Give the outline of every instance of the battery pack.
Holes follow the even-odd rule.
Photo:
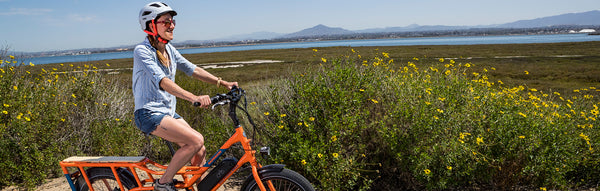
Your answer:
[[[206,177],[199,183],[198,182],[197,189],[200,191],[208,191],[210,190],[229,173],[236,165],[238,161],[239,160],[233,157],[231,158],[226,158],[221,161],[216,167],[212,169]]]

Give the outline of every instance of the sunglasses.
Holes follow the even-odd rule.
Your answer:
[[[161,21],[156,21],[156,24],[161,23],[163,23],[166,28],[167,26],[167,28],[171,26],[171,24],[174,25],[176,25],[176,21],[173,19],[169,20]]]

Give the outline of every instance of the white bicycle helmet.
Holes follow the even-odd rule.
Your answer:
[[[148,30],[146,26],[148,21],[151,21],[164,14],[169,13],[173,16],[177,15],[177,12],[175,11],[170,7],[166,4],[161,2],[153,2],[148,4],[142,8],[139,14],[139,22],[143,31],[144,29],[144,31]]]

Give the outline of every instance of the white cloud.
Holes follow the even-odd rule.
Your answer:
[[[96,16],[88,16],[76,14],[70,14],[69,16],[68,14],[68,19],[72,21],[79,22],[89,22],[94,21],[96,20]]]
[[[52,9],[48,9],[32,8],[12,8],[5,12],[0,12],[0,15],[6,15],[10,16],[15,15],[27,16],[36,15],[43,15],[53,11]]]

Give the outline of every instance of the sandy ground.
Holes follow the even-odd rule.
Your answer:
[[[45,183],[35,188],[36,191],[69,191],[70,189],[69,185],[66,180],[66,178],[62,177],[63,178],[59,178],[47,179]],[[217,190],[220,191],[227,191],[240,190],[239,186],[231,185],[233,184],[227,184],[232,181],[236,181],[237,180],[230,179],[222,186]],[[2,190],[3,191],[19,191],[21,190],[15,187],[10,187]]]

